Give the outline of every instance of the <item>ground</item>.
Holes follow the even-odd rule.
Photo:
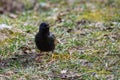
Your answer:
[[[6,36],[2,39],[0,39],[0,79],[3,80],[9,79],[12,80],[31,80],[35,79],[36,80],[40,79],[45,80],[49,79],[56,80],[62,80],[60,79],[69,80],[97,80],[95,79],[102,80],[116,80],[120,79],[120,13],[119,15],[120,10],[119,6],[120,2],[119,0],[91,0],[87,1],[83,0],[65,0],[67,1],[59,0],[53,0],[49,1],[39,0],[39,2],[34,9],[35,10],[28,10],[23,12],[19,14],[16,14],[11,17],[8,15],[0,15],[0,24],[6,24],[13,27],[10,29],[5,29],[0,31],[0,38]],[[37,49],[34,42],[34,37],[38,30],[39,24],[42,22],[48,22],[51,27],[50,31],[54,33],[58,41],[56,48],[53,54],[49,53],[49,55],[41,55],[40,59],[36,59],[36,56],[40,56],[40,52]],[[39,8],[37,5],[40,5]]]

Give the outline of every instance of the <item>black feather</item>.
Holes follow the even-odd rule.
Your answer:
[[[41,51],[47,52],[52,51],[53,52],[55,48],[55,38],[54,34],[50,33],[49,28],[49,24],[45,23],[41,23],[39,27],[39,31],[36,35],[35,37],[35,41],[37,48]]]

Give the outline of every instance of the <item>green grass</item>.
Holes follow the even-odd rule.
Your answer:
[[[15,28],[14,29],[10,31],[14,33],[9,34],[8,37],[10,37],[4,40],[5,41],[0,41],[0,79],[7,80],[5,79],[12,80],[16,80],[20,79],[31,80],[35,79],[36,80],[40,79],[51,80],[60,80],[65,76],[65,80],[67,79],[80,80],[97,80],[95,79],[101,80],[112,79],[116,80],[120,78],[120,42],[120,24],[119,20],[120,14],[119,15],[120,8],[119,10],[120,1],[118,0],[113,0],[115,1],[109,0],[104,1],[106,2],[102,2],[94,0],[90,0],[89,2],[82,0],[81,1],[77,0],[72,4],[70,6],[70,3],[66,1],[54,0],[52,1],[48,1],[51,5],[48,10],[41,10],[37,12],[30,10],[32,11],[24,11],[23,13],[19,14],[17,18],[13,19],[8,17],[5,15],[1,15],[0,19],[0,23],[4,23],[8,25],[12,26]],[[47,55],[43,55],[41,61],[42,62],[38,62],[33,58],[34,54],[38,54],[37,48],[35,46],[34,40],[34,36],[38,30],[39,24],[44,21],[50,23],[51,27],[51,31],[57,36],[55,37],[61,41],[56,46],[56,48],[53,57]],[[53,18],[54,17],[58,14],[59,12],[59,17],[62,21],[62,22]],[[66,69],[66,73],[62,74],[61,71],[62,71]],[[17,29],[21,31],[19,33],[19,31],[13,32],[16,30]],[[45,2],[47,1],[42,0],[38,0],[40,1]],[[54,11],[55,8],[58,8],[58,10]],[[102,24],[97,24],[100,22]],[[53,62],[49,61],[53,60]],[[113,23],[116,22],[116,24]]]

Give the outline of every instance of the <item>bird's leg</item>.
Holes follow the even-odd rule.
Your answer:
[[[45,55],[43,54],[45,53],[39,50],[39,56]]]
[[[55,61],[55,57],[54,59],[55,55],[53,50],[52,52],[49,52],[53,54],[51,54],[51,58],[49,62],[50,63],[51,63]]]
[[[52,50],[52,60],[54,56],[54,50]]]
[[[36,58],[34,59],[38,62],[41,62],[42,58],[43,52],[39,50],[38,54],[36,54]]]
[[[44,55],[49,56],[49,52],[44,52]]]

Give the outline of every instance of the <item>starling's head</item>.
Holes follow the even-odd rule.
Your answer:
[[[49,32],[49,24],[43,22],[43,23],[40,24],[39,29],[40,32],[45,32],[45,33]]]

